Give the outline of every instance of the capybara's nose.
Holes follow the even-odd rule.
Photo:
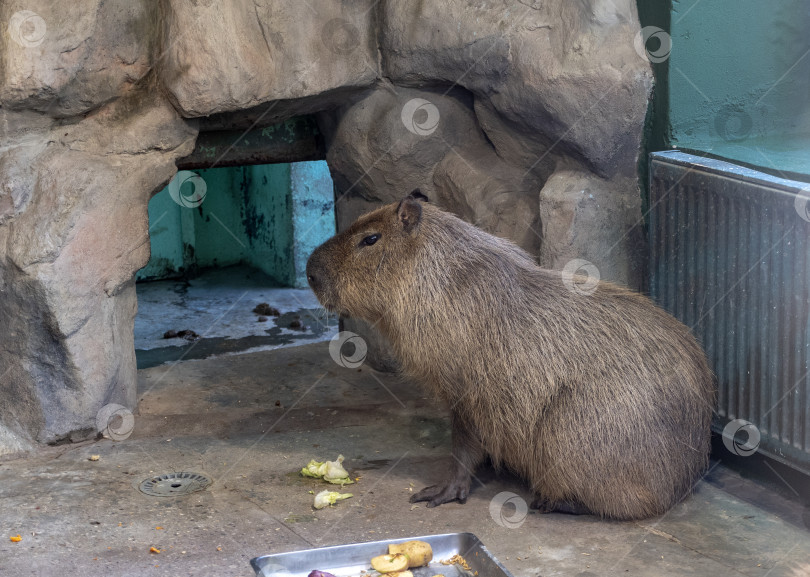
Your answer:
[[[314,253],[308,260],[307,264],[306,269],[307,280],[309,285],[313,291],[317,291],[321,285],[319,272],[318,274],[317,269],[317,264],[314,262],[317,258]]]

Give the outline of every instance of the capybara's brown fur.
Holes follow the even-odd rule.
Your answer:
[[[528,480],[541,510],[593,514],[616,519],[639,519],[663,513],[688,494],[707,465],[715,384],[701,349],[686,327],[643,296],[607,282],[599,282],[594,292],[573,290],[561,272],[539,268],[528,254],[509,241],[491,235],[411,195],[399,203],[385,206],[359,218],[353,225],[317,248],[306,269],[313,290],[325,308],[374,323],[391,343],[405,373],[448,404],[452,418],[452,473],[445,483],[422,490],[411,499],[433,506],[468,497],[471,473],[487,457]]]

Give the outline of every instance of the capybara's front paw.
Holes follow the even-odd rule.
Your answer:
[[[458,501],[463,504],[466,502],[469,492],[469,486],[463,485],[453,482],[449,482],[443,485],[436,485],[427,487],[415,494],[410,499],[410,503],[422,502],[426,501],[429,508],[453,501]]]
[[[542,514],[551,512],[555,510],[555,504],[547,499],[541,496],[536,496],[530,505],[530,508]]]

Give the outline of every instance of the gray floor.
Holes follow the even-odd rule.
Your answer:
[[[274,281],[262,272],[249,267],[236,266],[220,269],[212,269],[189,281],[160,281],[139,283],[137,287],[138,299],[138,311],[135,322],[135,345],[139,368],[145,368],[179,360],[187,360],[265,350],[327,340],[337,333],[337,318],[326,314],[320,307],[313,293],[308,289],[274,288]],[[253,309],[260,303],[267,303],[282,312],[280,317],[267,316],[262,323]],[[180,338],[164,339],[164,334],[168,331],[192,330],[202,338],[194,343]],[[296,321],[302,324],[302,328],[289,328]]]
[[[409,383],[370,370],[341,368],[330,358],[327,342],[158,366],[139,371],[139,405],[133,433],[127,439],[48,448],[30,458],[0,463],[0,575],[215,575],[250,576],[249,559],[263,554],[360,541],[458,531],[474,531],[515,576],[592,575],[800,576],[810,574],[810,534],[802,522],[802,508],[716,464],[691,496],[666,515],[641,522],[608,522],[589,517],[529,514],[518,528],[508,528],[491,517],[490,502],[501,491],[511,491],[529,500],[529,492],[517,479],[482,468],[467,505],[450,504],[434,509],[412,506],[407,499],[414,489],[439,481],[448,466],[449,434],[445,412]],[[356,496],[328,509],[313,511],[311,491],[321,491],[322,482],[300,477],[298,471],[312,458],[333,458],[344,453],[348,470],[360,480],[349,489]],[[207,490],[184,497],[154,498],[140,493],[135,485],[155,474],[181,471],[204,472],[215,480]],[[21,534],[20,543],[9,542],[9,536]]]

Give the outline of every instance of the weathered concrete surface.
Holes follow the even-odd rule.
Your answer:
[[[306,2],[286,2],[242,0],[226,3],[170,0],[166,19],[165,44],[165,62],[162,66],[162,78],[173,100],[185,116],[193,117],[248,108],[265,102],[298,99],[345,87],[363,88],[371,85],[378,73],[374,20],[376,3],[370,0],[349,3],[333,0],[317,3],[317,10]]]
[[[636,163],[652,77],[648,62],[636,53],[633,40],[639,28],[634,0],[573,2],[513,2],[494,0],[472,6],[460,0],[438,3],[384,3],[380,40],[384,74],[397,85],[416,86],[438,82],[466,88],[473,96],[476,122],[503,161],[523,170],[510,180],[524,181],[526,171],[535,174],[544,192],[528,202],[510,199],[502,209],[510,217],[494,229],[525,246],[528,226],[520,222],[525,211],[540,207],[543,232],[539,263],[552,268],[563,268],[572,257],[592,260],[603,277],[640,289],[641,283],[636,226],[641,220]],[[550,206],[548,201],[559,202],[568,190],[579,186],[582,180],[590,182],[589,191],[597,198],[601,210],[593,210],[589,203],[566,198],[564,208]],[[475,201],[475,189],[464,188],[464,197],[473,214],[491,209],[492,199]],[[478,146],[475,154],[482,154],[485,148]]]
[[[28,137],[33,143],[0,153],[16,170],[3,171],[0,189],[12,202],[0,232],[0,268],[5,289],[0,305],[0,326],[4,327],[0,348],[0,366],[5,370],[0,395],[3,423],[13,431],[21,444],[34,439],[41,442],[95,435],[95,417],[102,405],[113,402],[134,408],[135,364],[132,327],[136,307],[133,274],[149,260],[146,206],[150,195],[175,174],[174,159],[189,152],[196,133],[168,104],[140,99],[134,95],[109,105],[97,114],[73,126],[57,128]],[[14,444],[2,443],[0,453],[13,451]]]
[[[325,134],[327,158],[340,201],[356,200],[364,204],[363,209],[397,200],[415,188],[421,188],[428,197],[435,198],[432,174],[435,167],[447,153],[457,148],[475,149],[486,145],[485,137],[475,121],[470,95],[464,90],[430,91],[392,86],[387,84],[355,102],[320,117],[319,122]],[[347,226],[362,209],[349,209],[338,212],[339,227]],[[424,109],[409,111],[404,107],[418,98]]]
[[[153,51],[157,38],[156,30],[157,5],[147,0],[79,0],[68,2],[52,2],[48,0],[33,0],[24,2],[8,1],[0,4],[0,22],[9,33],[0,36],[0,100],[4,108],[36,110],[54,117],[72,117],[97,108],[133,88],[151,70]]]
[[[190,280],[167,280],[137,283],[138,308],[134,329],[135,346],[139,369],[183,360],[202,359],[217,356],[300,345],[331,339],[337,333],[338,319],[321,308],[315,296],[309,289],[275,288],[271,278],[250,266],[211,269]],[[163,338],[168,330],[194,330],[200,338],[192,342],[182,338]],[[279,316],[266,316],[262,323],[254,309],[261,303],[267,303],[281,312]],[[306,328],[289,328],[296,319]]]
[[[477,122],[469,93],[462,90],[430,91],[386,86],[373,92],[358,102],[323,116],[321,120],[328,149],[327,158],[338,193],[338,227],[345,228],[362,212],[383,203],[393,202],[417,187],[433,201],[493,233],[511,238],[534,254],[539,248],[539,232],[532,232],[530,228],[538,229],[539,196],[542,184],[538,178],[503,161],[488,142]]]
[[[442,479],[448,464],[449,424],[444,411],[412,385],[389,376],[339,367],[331,360],[326,342],[301,347],[158,367],[139,372],[139,407],[132,436],[120,442],[106,441],[45,449],[23,460],[0,462],[0,573],[11,575],[213,575],[252,576],[249,559],[258,555],[354,542],[472,530],[516,577],[544,575],[581,575],[795,577],[808,574],[810,535],[801,518],[803,508],[716,464],[692,495],[664,516],[640,522],[606,522],[587,516],[528,514],[518,527],[508,528],[491,516],[490,501],[504,490],[528,501],[529,489],[514,477],[481,467],[467,505],[449,504],[436,508],[414,507],[407,500],[412,492]],[[326,486],[297,473],[311,458],[332,459],[344,453],[348,470],[360,480],[344,490],[355,495],[333,508],[313,511],[311,492]],[[154,499],[143,495],[133,486],[154,474],[186,470],[208,473],[215,479],[210,489],[182,498]],[[23,541],[11,543],[8,536],[19,534]],[[160,549],[160,554],[149,554],[151,545]]]
[[[439,3],[385,2],[380,40],[385,74],[395,83],[420,86],[427,82],[441,81],[463,86],[497,112],[505,126],[489,125],[486,132],[505,159],[516,161],[497,143],[505,129],[507,138],[518,138],[532,152],[526,160],[532,164],[553,145],[555,154],[565,152],[602,173],[626,172],[634,166],[640,137],[638,122],[644,115],[652,77],[647,62],[637,54],[632,41],[638,29],[636,7],[634,0],[572,2],[514,2],[494,0],[471,6],[466,2],[459,0]]]
[[[548,268],[561,269],[574,259],[583,259],[595,264],[603,279],[622,282],[639,291],[643,273],[645,244],[642,221],[638,216],[641,210],[641,198],[634,192],[638,186],[636,176],[615,176],[611,179],[606,179],[593,173],[562,165],[547,180],[540,193],[540,219],[544,225],[539,261]]]
[[[447,153],[433,174],[437,202],[466,220],[495,235],[510,239],[531,254],[538,254],[542,245],[542,224],[540,216],[541,206],[540,197],[542,186],[535,174],[510,165],[499,158],[492,150],[480,149],[471,151],[454,151]]]

